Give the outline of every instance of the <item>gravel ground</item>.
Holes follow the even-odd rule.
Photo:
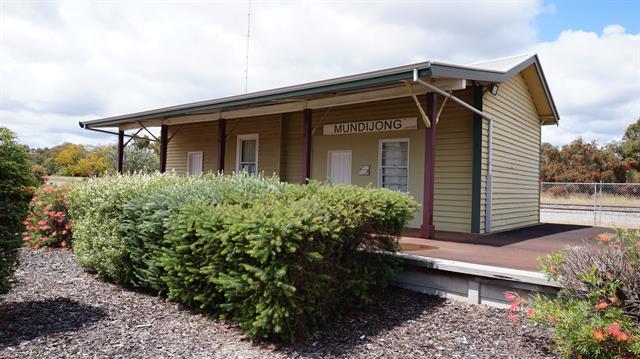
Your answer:
[[[59,357],[160,358],[184,357],[239,358],[537,358],[556,358],[548,333],[531,325],[506,321],[506,311],[443,301],[436,297],[418,294],[394,288],[376,296],[374,303],[361,309],[353,311],[335,323],[311,335],[306,342],[291,346],[280,346],[268,343],[253,343],[243,338],[241,331],[230,323],[208,319],[157,297],[133,291],[100,281],[77,266],[72,253],[59,251],[34,252],[23,250],[17,277],[20,283],[8,294],[0,299],[0,358],[55,358]]]

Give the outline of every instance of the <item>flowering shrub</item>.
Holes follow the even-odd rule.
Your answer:
[[[597,243],[587,243],[580,247],[569,248],[542,258],[540,262],[542,271],[551,279],[558,280],[564,287],[554,299],[538,296],[528,302],[512,292],[505,293],[505,297],[510,303],[510,319],[517,320],[519,314],[525,313],[528,318],[551,328],[560,349],[566,357],[605,358],[638,358],[640,354],[640,230],[618,230],[614,233],[606,233],[599,235]]]
[[[71,248],[72,232],[73,223],[69,216],[69,202],[67,198],[70,188],[67,186],[59,186],[48,184],[40,187],[36,192],[30,203],[29,213],[26,219],[23,223],[26,228],[23,239],[27,245],[34,249],[45,248]]]

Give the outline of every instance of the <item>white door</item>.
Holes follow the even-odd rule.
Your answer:
[[[187,171],[189,175],[193,175],[197,176],[202,174],[203,166],[203,152],[188,152],[187,167]]]
[[[352,151],[328,151],[328,177],[333,184],[351,184],[352,156]]]

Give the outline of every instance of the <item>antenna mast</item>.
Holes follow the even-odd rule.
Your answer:
[[[248,81],[249,59],[249,55],[250,35],[251,13],[251,0],[249,0],[248,6],[247,23],[247,33],[246,48],[245,69],[245,93],[249,92],[248,91]]]

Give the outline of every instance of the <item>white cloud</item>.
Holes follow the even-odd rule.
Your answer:
[[[0,123],[17,131],[22,141],[33,146],[49,146],[66,141],[98,144],[115,138],[80,130],[76,121],[243,93],[247,3],[177,2],[173,3],[121,2],[78,3],[1,2],[0,14]],[[620,133],[621,122],[629,121],[623,114],[637,112],[632,81],[621,83],[620,78],[629,77],[631,62],[619,64],[617,58],[637,47],[637,38],[611,26],[602,36],[577,31],[564,33],[554,42],[536,45],[535,16],[550,9],[537,2],[478,3],[446,2],[377,2],[371,3],[306,1],[279,3],[254,2],[252,9],[249,90],[253,91],[431,59],[464,63],[520,53],[532,49],[539,51],[563,120],[560,130],[572,134],[584,134],[588,127],[575,125],[577,121],[593,121],[592,109],[597,109],[610,119],[618,119],[610,133]],[[578,91],[577,87],[611,87],[607,94]],[[561,134],[545,130],[545,136],[558,143]],[[616,65],[599,72],[603,62],[615,60]],[[585,53],[607,51],[586,61]],[[582,65],[590,71],[577,71]],[[600,130],[591,128],[597,138]]]
[[[621,137],[626,127],[640,116],[640,35],[626,33],[624,28],[618,25],[610,25],[603,29],[602,34],[573,30],[563,31],[555,41],[536,45],[533,49],[539,53],[544,70],[561,116],[560,127],[544,127],[543,132],[543,139],[557,145],[567,143],[579,136],[589,140],[597,140],[601,145]]]

